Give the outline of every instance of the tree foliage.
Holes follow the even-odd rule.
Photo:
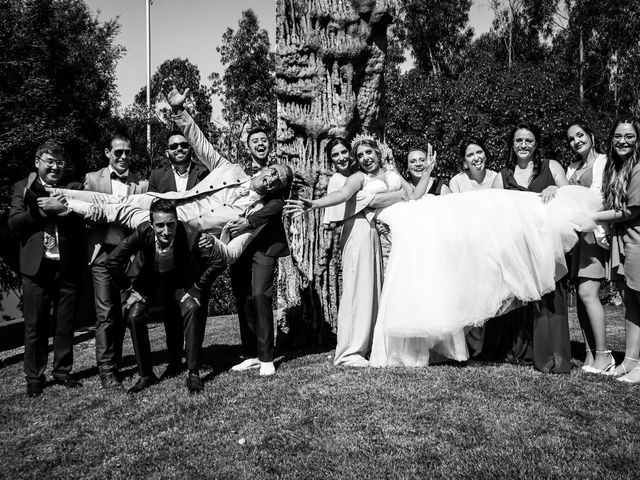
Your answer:
[[[254,12],[250,9],[243,11],[237,30],[228,28],[222,37],[222,44],[216,49],[221,55],[221,62],[225,67],[224,75],[214,73],[209,77],[213,83],[213,92],[222,96],[223,117],[229,126],[225,134],[228,156],[233,159],[243,152],[241,136],[247,127],[259,124],[270,126],[276,121],[276,99],[272,89],[275,84],[275,55],[270,50],[270,43],[267,31],[260,28],[258,20]]]
[[[439,75],[444,74],[450,76],[454,73],[458,53],[468,45],[473,35],[473,30],[467,26],[471,0],[401,0],[401,14],[396,27],[398,37],[408,45],[419,69],[428,74]]]
[[[0,250],[7,265],[17,269],[17,249],[15,243],[11,242],[6,226],[12,184],[33,169],[35,148],[47,139],[55,138],[66,146],[69,163],[67,177],[77,179],[102,158],[99,140],[104,129],[111,121],[113,108],[116,104],[115,65],[125,50],[114,41],[120,27],[115,20],[101,22],[92,16],[85,3],[80,0],[0,0],[0,140],[0,157],[3,167],[0,179]],[[18,280],[3,263],[0,269],[0,288],[15,288]]]

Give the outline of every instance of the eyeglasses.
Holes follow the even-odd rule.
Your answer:
[[[43,163],[45,165],[50,168],[57,166],[58,168],[62,168],[66,166],[66,161],[64,160],[54,161],[56,160],[49,160],[41,158],[39,158],[39,161]]]
[[[115,149],[117,150],[113,150],[113,153],[116,158],[120,158],[123,154],[126,154],[126,156],[130,156],[132,151],[129,149]]]
[[[535,141],[534,139],[526,138],[518,138],[513,140],[514,145],[522,145],[520,144],[528,145],[532,145],[536,142]]]
[[[169,149],[172,150],[176,150],[179,148],[185,149],[185,150],[190,148],[190,146],[188,142],[181,142],[177,143],[173,143],[168,146]]]
[[[613,140],[616,144],[620,142],[624,139],[627,143],[634,143],[637,139],[636,135],[632,134],[624,134],[626,135],[618,134],[614,134],[613,136]]]

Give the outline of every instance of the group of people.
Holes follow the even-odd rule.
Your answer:
[[[268,131],[258,128],[248,131],[247,144],[253,162],[245,169],[219,155],[183,107],[188,93],[173,88],[168,94],[177,129],[168,136],[166,156],[170,164],[153,170],[147,182],[129,170],[132,142],[125,136],[113,135],[105,149],[109,165],[86,175],[84,184],[63,181],[67,161],[63,147],[55,141],[47,141],[36,150],[35,171],[14,185],[8,224],[19,240],[25,326],[24,370],[28,397],[37,397],[44,391],[51,312],[55,315],[52,376],[55,382],[74,389],[82,384],[71,376],[73,360],[73,320],[83,265],[91,265],[96,315],[96,360],[102,387],[107,390],[123,390],[120,369],[126,323],[130,328],[139,377],[129,392],[136,393],[158,382],[152,364],[147,322],[153,318],[164,322],[169,363],[160,379],[183,373],[183,348],[186,356],[188,391],[198,392],[204,389],[199,370],[211,282],[230,264],[230,276],[238,312],[244,361],[232,368],[233,372],[256,368],[262,376],[274,375],[273,284],[277,258],[289,254],[282,218],[283,198],[294,178],[290,167],[270,163]],[[102,205],[86,202],[102,199]]]
[[[542,158],[540,131],[534,124],[520,123],[509,132],[505,165],[498,173],[486,168],[489,153],[480,139],[472,137],[462,140],[458,154],[462,170],[450,180],[449,187],[431,176],[436,156],[430,149],[413,149],[407,154],[406,179],[385,162],[375,139],[357,139],[350,145],[342,138],[331,139],[326,146],[327,159],[335,169],[324,198],[288,200],[284,211],[294,216],[323,207],[325,224],[341,223],[342,272],[343,288],[338,314],[335,364],[354,366],[420,366],[445,361],[475,359],[522,362],[544,372],[567,373],[572,367],[565,291],[559,281],[568,274],[577,288],[577,311],[587,353],[582,369],[586,372],[613,376],[624,382],[640,383],[640,264],[640,178],[639,122],[633,118],[620,118],[610,130],[606,151],[602,151],[592,127],[579,119],[567,127],[567,143],[575,157],[566,172],[557,161]],[[604,310],[598,294],[605,278],[616,282],[626,308],[626,351],[624,361],[617,366],[607,344]],[[378,230],[380,221],[391,228],[392,248],[387,267],[383,273]]]
[[[506,166],[498,172],[487,169],[488,152],[480,138],[468,137],[460,143],[459,157],[462,170],[447,183],[432,176],[437,156],[430,145],[408,152],[405,176],[384,160],[379,142],[367,137],[327,139],[325,153],[335,171],[323,198],[286,200],[293,177],[290,167],[269,162],[270,143],[264,129],[249,130],[247,140],[253,163],[246,170],[219,155],[183,107],[188,93],[173,88],[167,95],[177,130],[168,137],[166,155],[170,163],[153,171],[147,183],[129,171],[131,141],[115,134],[104,151],[110,165],[87,175],[84,184],[63,183],[66,159],[61,145],[48,141],[36,151],[35,172],[15,185],[8,224],[20,239],[20,268],[23,280],[25,327],[24,366],[28,396],[39,396],[43,391],[51,310],[55,312],[53,380],[70,388],[81,386],[71,375],[74,309],[83,262],[91,266],[96,308],[96,360],[103,389],[123,389],[119,372],[126,322],[130,328],[139,377],[129,392],[138,392],[156,383],[147,328],[150,317],[164,321],[169,362],[162,379],[183,372],[182,355],[185,350],[188,391],[202,391],[201,354],[211,282],[228,266],[238,310],[244,360],[230,370],[241,371],[256,368],[262,376],[274,375],[273,284],[277,258],[289,254],[282,218],[283,212],[294,217],[313,209],[324,209],[324,224],[341,225],[342,292],[338,312],[335,364],[350,366],[418,366],[472,358],[524,362],[544,372],[565,373],[572,368],[565,292],[559,281],[567,274],[574,280],[578,295],[577,311],[586,346],[585,372],[615,376],[624,382],[640,383],[640,152],[640,125],[635,118],[621,118],[612,128],[604,153],[588,123],[575,120],[567,128],[567,142],[576,159],[565,172],[557,161],[542,158],[540,132],[534,124],[520,123],[509,132]],[[598,296],[604,279],[617,281],[626,307],[626,352],[624,361],[617,366],[607,344],[604,311]],[[379,231],[390,232],[393,246],[387,265],[383,266]]]

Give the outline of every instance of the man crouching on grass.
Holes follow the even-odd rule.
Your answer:
[[[175,203],[159,198],[150,205],[150,223],[143,223],[110,254],[106,261],[106,266],[119,289],[127,291],[128,297],[125,308],[128,312],[128,321],[140,378],[128,393],[138,393],[159,381],[153,372],[147,322],[148,313],[152,308],[162,309],[165,316],[173,315],[177,323],[181,315],[184,328],[188,374],[186,384],[189,392],[199,392],[204,388],[199,373],[199,353],[203,339],[203,329],[198,327],[201,290],[210,288],[211,283],[224,269],[224,263],[203,241],[199,247],[201,233],[188,224],[178,220]],[[138,252],[142,252],[138,274],[132,282],[125,273],[130,257]]]

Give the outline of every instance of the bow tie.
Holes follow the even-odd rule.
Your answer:
[[[261,169],[261,167],[257,165],[253,164],[252,164],[250,168],[251,174],[254,175],[260,171]]]
[[[111,172],[110,177],[112,180],[116,180],[122,182],[122,183],[126,183],[128,178],[128,176],[126,175],[119,176],[116,172]]]

